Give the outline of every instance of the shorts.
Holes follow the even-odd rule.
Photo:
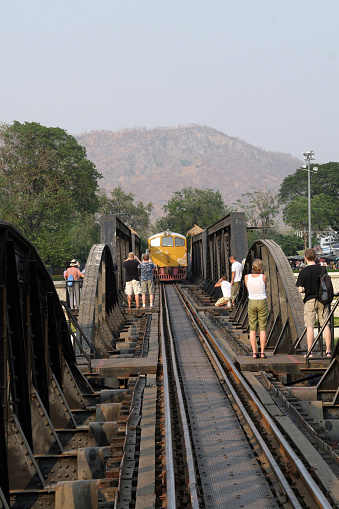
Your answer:
[[[327,318],[329,314],[329,305],[325,305],[321,303],[315,299],[309,299],[304,305],[304,317],[305,327],[314,327],[316,320],[316,315],[318,315],[319,322],[321,327]]]
[[[134,279],[134,280],[126,282],[125,293],[128,295],[136,295],[141,293],[141,289],[140,286],[139,281]]]
[[[153,279],[147,279],[149,280],[141,281],[141,293],[146,296],[147,292],[151,295],[154,295],[154,283]]]
[[[234,300],[238,294],[240,287],[240,281],[235,281],[237,282],[233,282],[231,289],[231,299]]]
[[[256,331],[258,322],[259,322],[259,331],[264,331],[266,330],[268,310],[267,305],[267,299],[257,300],[251,300],[251,298],[248,302],[248,315],[249,321],[250,331]]]
[[[215,306],[219,307],[223,305],[228,303],[230,299],[230,297],[221,297],[215,304]]]

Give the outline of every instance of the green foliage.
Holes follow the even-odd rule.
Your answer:
[[[334,222],[335,218],[333,217],[338,208],[337,199],[327,196],[323,193],[314,196],[311,200],[311,219],[312,229],[316,231],[322,230],[326,230],[330,224]],[[292,226],[292,228],[306,231],[308,227],[308,198],[303,196],[299,196],[290,201],[285,207],[283,212],[283,216],[286,223]]]
[[[312,230],[317,231],[324,231],[330,228],[339,230],[339,163],[331,162],[319,166],[317,173],[311,173],[311,218]],[[290,175],[284,179],[279,192],[279,200],[283,205],[283,215],[284,221],[294,229],[303,231],[306,239],[308,227],[308,175],[306,170],[299,169],[292,175]]]
[[[298,254],[298,252],[304,248],[304,239],[292,234],[282,234],[273,230],[270,233],[270,238],[276,242],[281,248],[286,256],[293,256]]]
[[[74,219],[80,214],[92,214],[98,209],[97,188],[97,180],[102,177],[96,170],[94,164],[86,158],[86,150],[77,143],[76,139],[59,128],[48,128],[36,123],[24,123],[14,122],[13,125],[1,125],[0,131],[0,213],[2,218],[20,228],[38,250],[45,264],[61,264],[72,255],[74,250],[71,232]]]
[[[150,217],[153,207],[152,203],[150,201],[146,206],[141,202],[134,203],[135,197],[133,193],[125,193],[120,187],[116,187],[108,197],[105,192],[101,192],[100,197],[100,215],[117,215],[124,223],[137,232],[142,241],[142,247],[146,246],[145,242],[150,235],[151,224],[150,221]]]
[[[248,230],[247,233],[248,244],[248,248],[257,240],[265,238],[273,240],[280,246],[286,256],[290,256],[297,255],[300,250],[304,249],[304,239],[292,234],[282,234],[273,228],[268,230],[267,234],[263,234],[262,230]]]
[[[267,229],[273,225],[276,217],[279,213],[279,206],[277,196],[273,195],[271,191],[264,189],[262,190],[256,190],[242,194],[242,200],[238,199],[233,205],[238,209],[240,208],[245,212],[247,224],[253,227],[260,227],[263,229],[260,234],[267,234]]]
[[[74,219],[70,231],[70,235],[72,242],[72,246],[70,259],[75,258],[80,262],[86,263],[89,252],[93,245],[94,244],[100,243],[101,232],[100,223],[95,218],[94,214],[78,214]]]
[[[216,191],[209,189],[200,189],[189,187],[175,192],[173,196],[163,208],[166,215],[160,219],[156,221],[155,230],[156,232],[168,229],[184,235],[196,224],[203,228],[207,227],[220,219],[227,214],[227,208],[223,201],[220,191]]]

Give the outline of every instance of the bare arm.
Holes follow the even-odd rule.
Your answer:
[[[224,280],[220,279],[219,280],[214,286],[216,287],[220,287],[222,285],[222,281]]]
[[[248,275],[245,275],[244,277],[244,281],[247,288]]]
[[[235,271],[232,272],[231,285],[233,285],[235,275]]]

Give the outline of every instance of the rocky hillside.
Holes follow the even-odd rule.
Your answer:
[[[193,125],[174,128],[136,129],[123,130],[115,132],[107,131],[93,131],[77,136],[78,142],[86,148],[88,156],[95,164],[104,177],[99,185],[109,191],[119,186],[126,192],[133,192],[137,200],[146,203],[150,201],[155,205],[153,219],[162,215],[161,207],[169,200],[173,192],[189,186],[199,188],[210,188],[220,191],[226,203],[231,204],[245,192],[255,189],[264,188],[277,192],[283,179],[289,174],[294,172],[301,164],[300,160],[288,154],[269,152],[251,145],[240,139],[231,137],[207,126]]]

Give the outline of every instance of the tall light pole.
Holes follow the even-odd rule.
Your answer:
[[[311,151],[303,152],[304,160],[307,161],[307,166],[306,164],[302,165],[302,169],[308,171],[308,222],[309,238],[308,247],[311,248],[312,246],[312,241],[311,220],[311,196],[310,175],[311,171],[315,173],[316,173],[318,169],[319,168],[315,167],[311,170],[310,166],[311,162],[311,160],[315,160],[315,154],[313,150],[309,150]]]

